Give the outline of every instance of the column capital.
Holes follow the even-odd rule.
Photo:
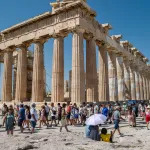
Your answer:
[[[96,41],[96,45],[100,47],[106,47],[106,45],[103,41],[97,40]]]
[[[93,33],[88,32],[90,33],[85,32],[83,35],[86,40],[90,40],[94,38],[94,37]]]
[[[45,44],[43,43],[47,42],[48,39],[46,38],[37,38],[39,39],[35,39],[34,38],[33,43],[37,44],[35,43]]]

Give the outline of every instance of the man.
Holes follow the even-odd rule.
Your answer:
[[[54,120],[55,126],[57,126],[56,121],[56,115],[57,111],[54,105],[54,103],[51,103],[51,109],[50,107],[51,115],[51,127]]]
[[[46,102],[45,104],[45,114],[47,125],[49,125],[49,121],[48,118],[50,110],[50,108],[47,104]]]
[[[98,114],[99,112],[99,108],[97,104],[95,102],[94,105],[94,114]]]
[[[35,133],[34,132],[38,118],[38,116],[36,108],[36,104],[34,102],[31,107],[30,113],[31,115],[31,120],[30,118],[31,126],[32,128],[31,133]]]
[[[20,108],[18,114],[18,125],[20,128],[22,134],[23,132],[23,123],[25,120],[25,109],[23,104],[20,104]]]
[[[118,106],[116,106],[116,110],[114,112],[112,117],[114,122],[114,128],[113,135],[114,135],[116,131],[116,129],[121,137],[123,134],[121,134],[119,127],[119,125],[120,119],[124,120],[121,116],[120,111],[120,107]]]

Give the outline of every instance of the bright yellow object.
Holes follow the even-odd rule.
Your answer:
[[[111,134],[101,134],[101,140],[105,142],[111,142],[110,139],[111,138]]]

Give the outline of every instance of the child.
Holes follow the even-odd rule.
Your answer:
[[[8,112],[5,116],[3,121],[3,125],[5,123],[6,124],[6,128],[7,134],[8,136],[11,132],[11,135],[13,135],[14,126],[15,118],[13,114],[13,109],[11,108],[9,108]]]
[[[112,137],[113,139],[112,131],[111,134],[107,134],[107,129],[106,128],[102,128],[100,136],[100,140],[106,142],[112,142]]]

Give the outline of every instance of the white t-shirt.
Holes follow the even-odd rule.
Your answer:
[[[36,122],[38,120],[38,116],[37,112],[35,108],[31,108],[30,112],[31,116],[31,120],[30,118],[31,121],[35,121],[36,118]],[[34,113],[35,118],[35,120],[32,116]]]

